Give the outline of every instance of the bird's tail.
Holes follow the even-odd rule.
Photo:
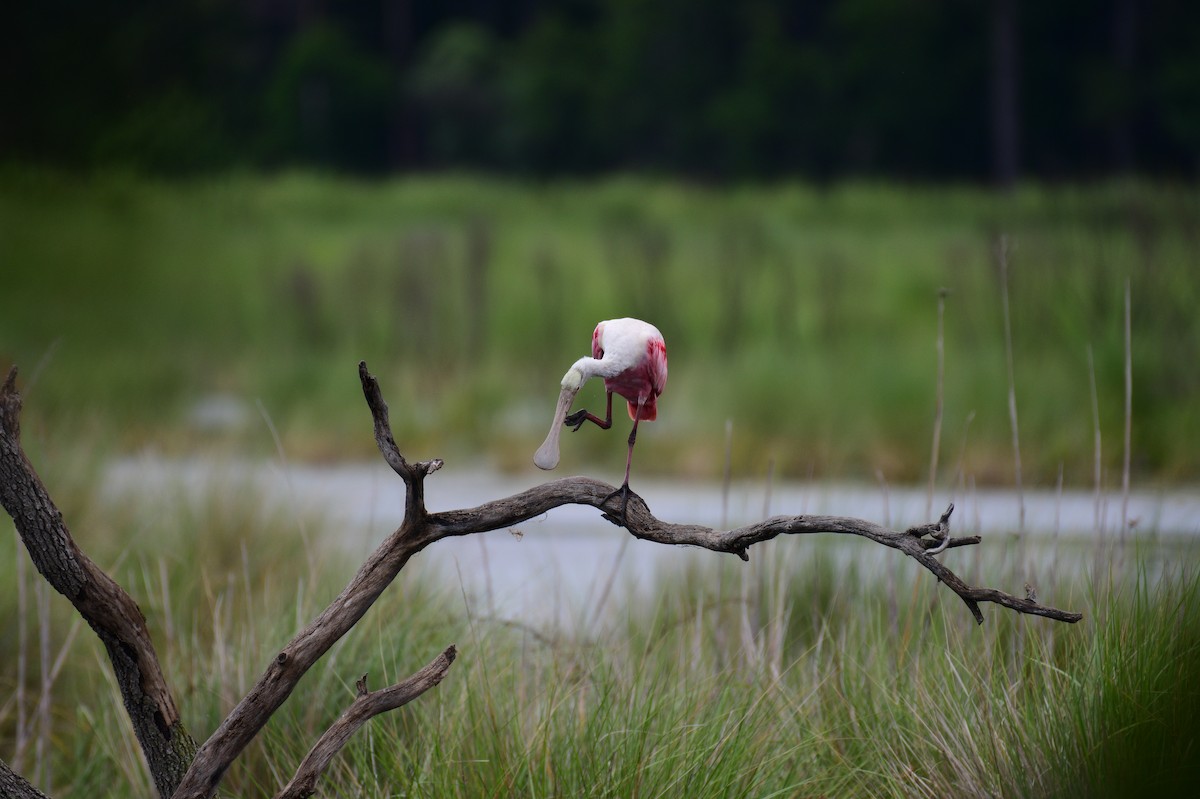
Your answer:
[[[638,407],[636,403],[631,401],[627,401],[629,416],[631,420],[655,421],[657,414],[656,401],[657,397],[652,397],[642,403],[640,417],[638,411]]]

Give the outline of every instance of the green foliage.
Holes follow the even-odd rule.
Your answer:
[[[1185,795],[1196,779],[1200,594],[1193,543],[1118,553],[1067,545],[1052,560],[1058,579],[1040,586],[1057,604],[1086,612],[1078,626],[1061,625],[985,606],[986,623],[977,627],[959,601],[922,571],[860,542],[813,539],[769,542],[746,565],[714,555],[686,569],[664,570],[647,586],[616,586],[614,612],[600,625],[560,631],[479,616],[454,584],[437,584],[416,558],[358,627],[320,661],[225,778],[223,790],[240,797],[272,796],[318,736],[353,699],[355,679],[365,671],[373,689],[403,679],[452,642],[460,655],[443,684],[408,706],[370,721],[336,759],[321,785],[322,794],[344,796],[492,797],[513,795],[628,796],[1074,796]],[[189,728],[201,738],[213,729],[297,628],[319,612],[354,572],[344,553],[320,545],[332,531],[319,520],[257,507],[251,486],[199,496],[169,490],[147,506],[105,502],[86,463],[45,471],[81,545],[128,588],[142,606]],[[149,785],[99,646],[85,627],[68,647],[52,696],[55,729],[48,755],[55,793],[104,797],[149,795]],[[0,682],[15,686],[17,642],[14,570],[0,572]],[[978,582],[1002,585],[1010,573],[986,541]],[[50,631],[54,656],[74,623],[68,607],[54,599]],[[11,752],[15,717],[7,704],[0,716],[0,751]],[[41,664],[34,648],[26,652],[31,702]],[[4,564],[24,556],[10,535],[0,536]],[[1112,563],[1110,574],[1082,577],[1093,562]]]
[[[111,175],[76,183],[47,172],[8,171],[0,180],[0,233],[5,243],[0,359],[37,378],[27,406],[31,424],[107,427],[128,446],[202,447],[212,440],[254,452],[275,451],[256,404],[275,421],[293,457],[347,456],[371,452],[354,366],[365,358],[393,397],[393,423],[407,445],[491,454],[501,466],[525,467],[550,415],[557,381],[600,319],[632,314],[654,321],[667,335],[672,367],[661,419],[642,439],[638,469],[715,476],[721,469],[725,419],[733,420],[739,472],[774,458],[782,474],[917,480],[926,473],[935,393],[936,295],[947,287],[943,480],[962,468],[982,482],[1009,481],[1011,460],[995,234],[1011,236],[1010,288],[1023,463],[1033,478],[1052,483],[1062,463],[1068,484],[1090,483],[1093,433],[1087,351],[1094,353],[1105,466],[1111,476],[1120,469],[1124,386],[1123,288],[1128,279],[1133,307],[1133,466],[1140,476],[1176,481],[1200,475],[1197,440],[1200,345],[1195,237],[1200,201],[1192,189],[1130,183],[1075,188],[1025,187],[1006,198],[971,189],[849,184],[823,189],[793,184],[718,192],[684,184],[621,177],[595,183],[526,184],[461,177],[364,183],[296,174],[267,179],[237,176],[175,185]],[[576,435],[565,453],[568,468],[622,466],[622,448],[595,431]],[[222,436],[191,422],[197,402],[225,394],[246,406],[245,423]],[[600,388],[590,385],[580,403],[601,403]]]
[[[1097,683],[1078,690],[1077,711],[1070,720],[1080,746],[1078,763],[1065,774],[1067,780],[1078,780],[1079,793],[1102,798],[1139,795],[1186,796],[1200,781],[1200,766],[1192,755],[1200,737],[1200,599],[1197,594],[1200,584],[1184,575],[1168,574],[1165,589],[1155,576],[1142,571],[1135,582],[1122,586],[1114,599],[1124,610],[1099,617],[1099,634],[1111,645],[1102,650],[1076,653],[1089,671],[1097,675]]]
[[[231,148],[220,120],[219,113],[210,100],[175,88],[156,98],[148,98],[97,136],[91,157],[99,162],[144,173],[199,172],[228,162]]]
[[[525,175],[595,174],[612,168],[716,179],[881,175],[986,180],[993,168],[995,3],[881,0],[750,0],[736,4],[717,0],[542,0],[536,3],[387,3],[347,0],[312,7],[283,3],[250,4],[219,0],[93,0],[19,6],[9,12],[0,87],[14,109],[0,129],[0,151],[8,159],[82,168],[126,167],[157,174],[195,173],[211,168],[301,166],[358,173],[449,167],[499,169]],[[1200,101],[1200,13],[1194,3],[1062,0],[1021,9],[1016,21],[1021,169],[1043,178],[1113,174],[1195,175]]]
[[[497,41],[486,28],[474,23],[450,24],[430,37],[414,67],[406,77],[406,88],[425,118],[428,156],[432,164],[440,166],[467,163],[500,162],[504,143],[504,118],[508,110],[503,93],[501,70],[503,66]]]
[[[395,82],[381,58],[361,51],[349,36],[335,26],[320,24],[298,30],[283,52],[266,92],[268,136],[263,148],[268,162],[313,164],[348,170],[360,170],[386,158],[387,101],[395,92]]]

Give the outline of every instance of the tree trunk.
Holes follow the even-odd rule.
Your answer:
[[[898,531],[855,518],[811,515],[782,516],[728,531],[662,521],[651,514],[641,497],[630,492],[627,508],[611,485],[582,477],[564,478],[474,508],[429,513],[424,504],[424,479],[442,467],[442,460],[408,463],[393,438],[386,404],[377,382],[360,361],[359,374],[381,456],[406,484],[405,521],[367,560],[339,596],[278,653],[250,691],[199,750],[182,725],[141,614],[133,600],[77,547],[44,487],[21,448],[19,438],[20,397],[15,388],[16,368],[0,387],[0,497],[36,567],[54,588],[68,598],[105,644],[129,716],[161,797],[204,799],[214,794],[223,774],[290,695],[309,668],[360,620],[414,554],[442,539],[505,529],[566,504],[589,505],[639,539],[665,544],[697,546],[748,560],[750,547],[780,536],[829,533],[861,536],[912,557],[962,600],[977,621],[983,623],[981,603],[994,603],[1018,612],[1073,623],[1081,620],[1081,614],[1039,604],[1031,591],[1022,598],[996,590],[968,585],[934,556],[946,550],[980,544],[980,536],[951,537],[952,503],[936,522]],[[399,706],[439,683],[454,660],[453,646],[410,680],[379,692],[367,692],[365,678],[360,682],[359,699],[319,742],[285,790],[285,795],[308,796],[317,779],[343,744],[369,717]],[[43,795],[0,761],[0,797],[44,799]]]
[[[184,727],[147,630],[145,618],[132,598],[111,578],[78,548],[54,503],[21,448],[19,438],[20,395],[15,391],[15,367],[0,389],[0,502],[13,519],[14,525],[36,568],[53,588],[69,600],[102,641],[110,659],[126,710],[150,767],[157,790],[165,798],[172,794],[193,760],[197,746]]]

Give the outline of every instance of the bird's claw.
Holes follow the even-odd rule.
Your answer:
[[[573,432],[577,432],[583,425],[587,418],[587,410],[581,410],[569,415],[564,418],[564,426],[571,427]]]
[[[619,519],[619,525],[623,527],[628,527],[627,520],[627,509],[630,495],[636,496],[644,504],[644,500],[629,488],[628,483],[625,483],[619,488],[610,493],[602,500],[601,505],[606,505],[609,501],[620,494],[621,500],[620,511],[619,516],[614,516],[610,514],[605,514],[616,523]]]

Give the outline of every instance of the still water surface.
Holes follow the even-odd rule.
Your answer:
[[[589,609],[611,584],[614,592],[651,588],[656,574],[701,559],[720,557],[700,550],[647,543],[624,534],[589,507],[567,505],[510,530],[440,541],[418,556],[407,568],[431,569],[453,583],[472,613],[565,622],[592,615]],[[253,492],[254,502],[292,514],[317,545],[336,545],[358,559],[367,556],[403,518],[404,484],[383,464],[317,466],[224,460],[174,459],[145,456],[118,460],[105,469],[104,495],[123,502],[208,502],[215,496]],[[768,490],[764,482],[733,482],[726,498],[719,482],[643,479],[634,485],[657,516],[666,520],[729,528],[773,515],[814,513],[853,516],[901,528],[936,518],[950,500],[957,505],[951,525],[957,535],[983,534],[981,546],[951,551],[941,557],[964,558],[950,565],[961,570],[966,558],[1008,558],[1019,525],[1020,503],[1014,490],[935,493],[931,514],[925,488],[815,483],[780,483]],[[1096,540],[1116,541],[1121,525],[1123,499],[1117,492],[1096,497],[1093,492],[1026,491],[1024,501],[1031,561],[1044,578],[1053,551],[1055,568],[1082,570],[1093,564]],[[1154,492],[1134,491],[1128,500],[1128,542],[1161,549],[1163,559],[1195,556],[1200,538],[1200,489]],[[426,479],[427,508],[431,511],[470,507],[514,494],[547,479],[545,473],[505,474],[490,470],[456,468],[451,464]],[[905,560],[896,552],[854,537],[823,537],[823,552],[842,564],[852,562],[864,569]],[[815,542],[812,537],[779,543],[794,557]],[[1000,587],[1018,594],[1021,585]]]

